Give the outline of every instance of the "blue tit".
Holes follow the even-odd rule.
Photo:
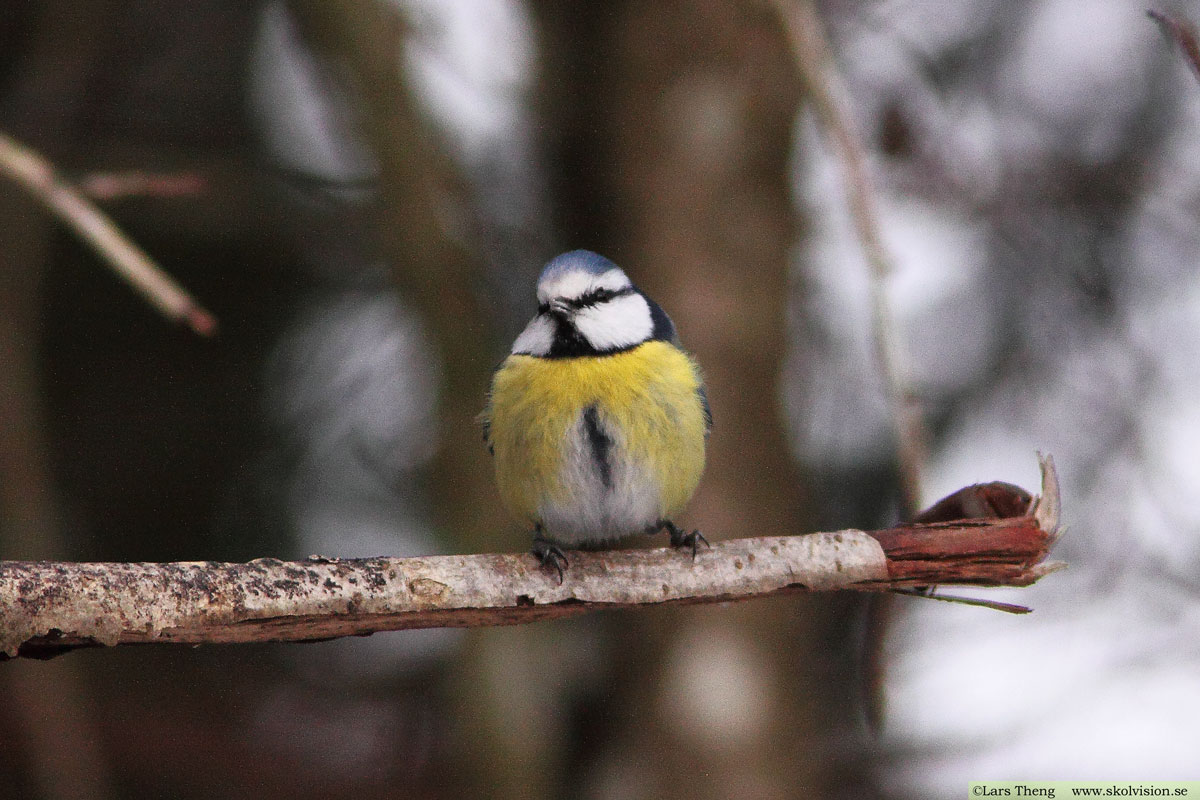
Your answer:
[[[673,547],[690,547],[694,558],[699,542],[707,543],[698,531],[684,533],[671,520],[692,496],[703,471],[711,414],[697,364],[681,348],[672,320],[610,260],[583,249],[557,256],[546,265],[537,284],[538,313],[520,334],[494,377],[483,419],[485,440],[494,456],[497,483],[504,503],[514,516],[530,524],[534,532],[533,553],[561,579],[567,562],[561,548],[599,544],[639,532],[668,531]]]

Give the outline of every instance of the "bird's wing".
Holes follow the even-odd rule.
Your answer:
[[[697,388],[697,393],[701,402],[705,423],[705,435],[707,436],[712,428],[713,422],[712,411],[708,399],[706,389],[702,383]]]
[[[663,309],[642,292],[651,310],[651,314],[654,325],[652,339],[667,341],[681,350],[685,350],[673,322]],[[701,383],[696,390],[702,406],[705,422],[705,431],[706,437],[711,430],[713,419],[710,405],[704,385]]]
[[[494,455],[494,447],[490,437],[491,426],[490,413],[490,407],[481,412],[478,418],[482,431],[482,437],[484,442],[487,447],[489,454]]]

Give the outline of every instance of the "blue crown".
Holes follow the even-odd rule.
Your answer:
[[[539,283],[555,275],[572,271],[582,271],[594,275],[599,275],[613,269],[618,269],[617,265],[610,260],[596,253],[581,249],[567,252],[556,257],[547,263],[539,278]]]

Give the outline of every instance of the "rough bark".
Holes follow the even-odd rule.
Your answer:
[[[391,630],[445,626],[472,627],[520,624],[603,609],[723,602],[794,592],[851,589],[875,591],[928,584],[1028,585],[1051,569],[1044,561],[1057,529],[1057,492],[1051,467],[1045,497],[1016,517],[918,524],[874,532],[852,530],[787,537],[765,537],[718,542],[692,559],[670,548],[571,554],[570,567],[561,585],[527,553],[340,560],[314,558],[296,563],[263,558],[242,565],[211,562],[135,563],[0,562],[0,649],[5,656],[46,657],[76,647],[146,643],[211,644],[217,643],[311,641]]]

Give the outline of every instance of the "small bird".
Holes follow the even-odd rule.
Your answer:
[[[665,529],[674,548],[690,547],[694,559],[699,543],[708,544],[699,531],[683,532],[670,520],[691,498],[702,474],[711,413],[697,364],[681,349],[672,320],[609,259],[584,249],[560,254],[546,265],[537,284],[538,309],[494,376],[487,407],[482,416],[485,440],[494,456],[497,482],[503,501],[513,515],[533,526],[533,553],[562,580],[568,562],[561,548],[597,544],[640,532],[653,534]]]

